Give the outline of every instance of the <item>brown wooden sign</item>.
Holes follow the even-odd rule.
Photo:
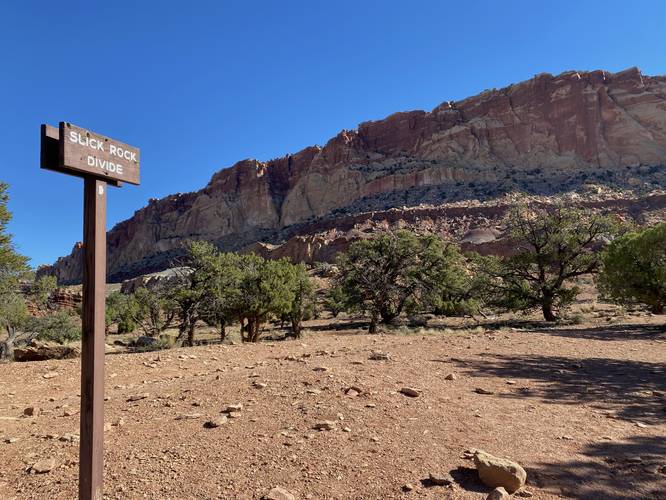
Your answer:
[[[118,186],[123,182],[139,185],[139,174],[140,160],[139,149],[62,121],[59,128],[46,125],[41,125],[41,147],[40,162],[42,168],[84,178],[84,232],[83,236],[84,256],[82,325],[81,399],[79,471],[79,500],[101,500],[103,495],[104,371],[106,260],[106,192],[107,184]]]
[[[42,124],[41,127],[41,139],[40,164],[41,168],[79,177],[84,177],[83,173],[76,170],[68,169],[61,167],[60,152],[60,132],[58,127]],[[103,178],[107,183],[116,187],[120,187],[122,183],[113,179]]]
[[[96,177],[108,180],[113,180],[138,185],[140,180],[140,153],[139,149],[66,122],[61,122],[59,126],[59,167],[63,169],[69,169],[86,174],[90,174]]]

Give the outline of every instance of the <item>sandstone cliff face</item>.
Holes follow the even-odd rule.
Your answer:
[[[179,253],[185,239],[206,239],[232,250],[260,241],[276,243],[297,235],[307,224],[360,212],[427,203],[435,204],[457,199],[485,197],[517,190],[559,192],[590,179],[607,183],[664,185],[666,158],[666,77],[647,77],[634,68],[613,74],[602,71],[566,73],[556,76],[541,74],[528,81],[499,90],[490,90],[459,102],[445,102],[430,112],[416,111],[393,114],[384,120],[362,123],[357,130],[341,132],[323,147],[309,147],[295,154],[266,162],[247,159],[215,174],[208,185],[200,191],[154,200],[111,230],[108,236],[108,270],[111,281],[165,268],[171,257]],[[70,256],[62,258],[44,272],[54,273],[63,284],[81,280],[81,248],[76,248]]]

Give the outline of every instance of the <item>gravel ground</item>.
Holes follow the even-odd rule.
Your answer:
[[[517,461],[528,471],[527,491],[536,499],[568,497],[598,499],[666,498],[666,331],[652,324],[594,325],[529,330],[512,328],[432,329],[376,335],[364,335],[353,322],[310,321],[304,339],[245,345],[213,345],[149,353],[108,355],[106,361],[105,499],[259,498],[278,485],[300,498],[434,498],[483,499],[491,489],[480,483],[466,451],[475,448]],[[79,360],[0,364],[0,498],[75,499],[77,487]],[[243,407],[214,429],[203,425],[234,403]],[[430,474],[451,474],[455,481],[451,486],[431,486],[427,480]],[[32,464],[46,460],[50,473],[29,473]],[[313,430],[317,423],[333,421],[333,430]],[[419,397],[409,397],[399,391],[406,387],[418,390]],[[389,354],[389,360],[370,360],[374,351]],[[37,407],[34,416],[24,416],[26,407]],[[402,491],[405,484],[414,486],[411,492]]]

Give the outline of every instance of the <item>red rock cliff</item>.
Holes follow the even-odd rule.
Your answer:
[[[383,120],[361,123],[357,130],[341,132],[323,147],[309,147],[295,154],[266,162],[247,159],[215,174],[208,185],[198,192],[174,195],[152,201],[131,218],[115,226],[108,234],[108,270],[111,280],[165,268],[186,239],[204,239],[216,242],[223,248],[236,249],[256,241],[279,241],[292,228],[313,220],[362,211],[480,196],[522,188],[566,190],[569,182],[591,178],[627,181],[627,168],[640,172],[666,165],[666,77],[647,77],[635,68],[613,74],[603,71],[567,72],[557,76],[542,73],[527,81],[455,102],[445,102],[429,112],[419,111],[396,113]],[[59,259],[48,271],[67,284],[81,280],[81,250],[76,247],[70,256]]]

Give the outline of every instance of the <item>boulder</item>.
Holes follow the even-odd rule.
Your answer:
[[[525,470],[517,463],[507,459],[496,457],[481,450],[477,450],[474,455],[474,460],[480,480],[486,485],[493,488],[502,487],[509,493],[513,493],[520,489],[525,483],[527,475]]]
[[[158,343],[158,339],[153,337],[145,336],[140,336],[134,341],[134,345],[137,347],[148,347],[156,345]]]
[[[45,342],[34,339],[28,345],[20,347],[15,347],[14,352],[14,360],[19,362],[36,361],[42,361],[56,359],[68,359],[80,357],[80,348],[76,346],[63,345],[52,342]]]

